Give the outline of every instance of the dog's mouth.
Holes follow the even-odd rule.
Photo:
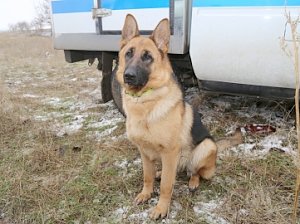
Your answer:
[[[127,88],[133,91],[139,91],[146,85],[147,81],[138,80],[134,79],[129,79],[124,77],[124,82]]]

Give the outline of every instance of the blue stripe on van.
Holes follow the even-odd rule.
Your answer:
[[[285,0],[193,0],[193,7],[238,7],[261,6],[285,6]],[[101,0],[101,7],[110,9],[115,10],[134,9],[151,8],[164,8],[169,7],[169,0]],[[86,12],[90,12],[94,5],[93,0],[52,0],[52,13],[63,13]],[[287,6],[300,6],[300,0],[287,0]]]
[[[101,0],[101,7],[110,9],[115,10],[135,9],[150,8],[165,8],[169,7],[169,0],[134,0]],[[54,0],[56,1],[52,1],[52,11],[54,14],[59,13],[63,13],[84,12],[91,12],[91,10],[94,6],[93,0]]]
[[[52,11],[54,14],[59,13],[65,13],[84,12],[91,12],[91,11],[94,6],[94,1],[92,0],[56,0],[54,1],[52,0]]]
[[[114,10],[133,9],[152,8],[165,8],[169,7],[169,0],[101,0],[101,7],[110,9]]]
[[[286,0],[288,1],[282,0],[247,0],[249,1],[243,0],[194,0],[193,3],[193,7],[247,7],[262,6],[260,7],[267,6],[300,6],[300,0]]]

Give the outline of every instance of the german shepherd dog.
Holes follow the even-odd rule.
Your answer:
[[[201,122],[200,116],[189,104],[184,101],[181,88],[177,82],[167,55],[170,36],[169,21],[165,19],[161,20],[150,37],[140,36],[138,26],[134,17],[130,14],[126,17],[122,33],[121,48],[119,54],[119,64],[116,76],[122,88],[123,109],[126,115],[126,127],[128,139],[137,146],[142,158],[144,179],[142,192],[134,199],[137,204],[144,202],[151,198],[156,173],[155,166],[155,161],[161,161],[162,165],[160,188],[160,197],[158,203],[151,211],[150,217],[156,219],[167,215],[177,171],[185,168],[190,175],[189,188],[194,191],[199,185],[200,177],[208,179],[214,175],[216,168],[217,149],[231,146],[241,142],[241,133],[237,134],[230,139],[215,142]]]

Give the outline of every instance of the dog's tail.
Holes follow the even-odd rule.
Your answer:
[[[223,138],[217,141],[216,142],[218,149],[219,153],[220,152],[224,150],[234,146],[242,143],[243,141],[243,137],[240,129],[238,128],[232,135],[225,138]]]

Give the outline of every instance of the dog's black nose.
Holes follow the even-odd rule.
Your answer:
[[[137,76],[136,72],[132,69],[127,69],[124,74],[124,82],[130,85],[136,85],[137,83]]]

